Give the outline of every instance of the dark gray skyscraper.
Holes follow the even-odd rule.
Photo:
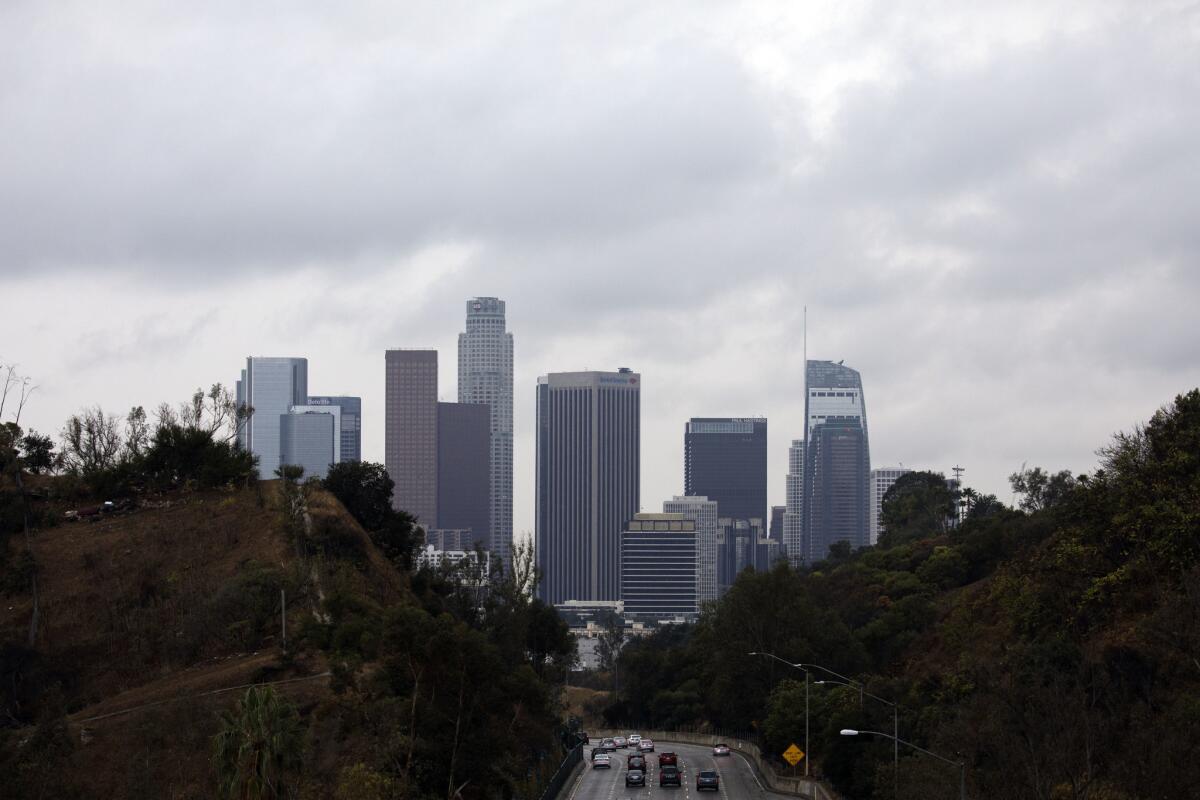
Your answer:
[[[387,350],[385,356],[385,466],[394,483],[393,505],[417,517],[420,524],[427,527],[437,527],[437,422],[437,352],[432,350]]]
[[[341,462],[361,461],[361,398],[352,396],[309,396],[307,405],[312,406],[336,406],[341,409],[340,416],[341,423],[339,448]]]
[[[767,420],[762,418],[694,418],[685,425],[684,495],[705,496],[718,503],[718,515],[725,518],[766,520],[767,516]]]
[[[620,599],[620,536],[624,525],[638,513],[640,477],[640,376],[627,368],[614,372],[552,373],[537,380],[536,475],[537,494],[536,525],[536,557],[544,578],[538,592],[545,602],[555,604],[568,600],[611,601]]]
[[[470,529],[472,541],[491,551],[489,537],[490,457],[490,408],[482,404],[451,403],[439,402],[437,406],[438,417],[437,500],[437,528],[442,529]]]
[[[869,484],[870,464],[867,419],[861,376],[857,371],[834,362],[809,360],[807,364],[805,413],[807,433],[805,451],[803,515],[804,523],[802,549],[804,563],[812,563],[825,559],[833,542],[846,541],[855,549],[870,544],[869,508]]]
[[[460,403],[485,404],[490,407],[490,550],[508,565],[511,558],[513,501],[513,337],[506,329],[505,302],[493,297],[477,297],[466,302],[466,330],[458,336],[458,399]]]

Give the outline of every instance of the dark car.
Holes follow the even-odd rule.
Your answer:
[[[718,775],[715,771],[708,770],[697,773],[696,787],[697,791],[708,790],[719,791],[719,779]]]
[[[658,759],[660,767],[670,765],[677,765],[677,757],[675,753],[667,751],[660,753]]]
[[[678,786],[682,786],[682,775],[677,766],[671,765],[661,766],[659,773],[659,783],[660,787],[671,785]]]
[[[625,786],[645,786],[645,774],[642,770],[632,769],[625,774]]]
[[[646,769],[646,765],[645,758],[640,755],[632,754],[628,757],[627,766],[628,770],[639,770],[644,772]]]
[[[578,731],[577,735],[581,743],[586,744],[590,744],[590,737],[586,731]]]

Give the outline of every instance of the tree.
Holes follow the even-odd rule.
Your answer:
[[[618,658],[626,638],[624,621],[619,614],[611,613],[608,618],[597,640],[597,653],[602,671],[613,671],[616,667]]]
[[[880,536],[880,545],[890,547],[906,541],[940,535],[947,532],[956,516],[958,498],[956,490],[949,488],[943,474],[923,471],[905,473],[890,487],[882,499],[881,516],[883,531]]]
[[[117,417],[106,413],[98,405],[69,417],[61,433],[63,462],[67,470],[75,474],[88,476],[116,465],[121,455],[124,445]]]
[[[1024,469],[1009,476],[1009,482],[1015,494],[1023,495],[1018,507],[1027,512],[1032,512],[1057,506],[1063,503],[1077,484],[1076,479],[1067,469],[1050,475],[1039,467],[1030,469]]]
[[[223,712],[220,717],[220,729],[214,738],[214,760],[218,778],[218,792],[221,797],[233,800],[271,800],[287,796],[285,780],[288,774],[299,766],[303,742],[298,713],[292,704],[279,696],[271,687],[256,687],[249,688],[234,712]]]
[[[53,441],[50,436],[39,434],[35,431],[31,430],[20,439],[21,450],[20,455],[25,468],[34,475],[51,471],[54,467],[56,460],[54,452]]]
[[[388,522],[393,513],[392,502],[394,483],[388,474],[384,465],[379,463],[350,461],[331,465],[323,482],[324,487],[336,497],[366,531],[381,530]]]

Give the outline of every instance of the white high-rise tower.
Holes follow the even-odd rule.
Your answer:
[[[505,301],[492,297],[476,297],[466,302],[466,331],[459,334],[458,351],[458,399],[460,403],[487,403],[491,408],[490,479],[490,534],[488,538],[488,548],[492,554],[501,558],[507,570],[511,560],[513,504],[513,336],[506,330]]]

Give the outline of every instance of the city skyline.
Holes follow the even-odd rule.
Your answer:
[[[693,415],[769,417],[768,503],[783,504],[788,444],[803,435],[802,307],[809,307],[809,356],[851,362],[871,381],[871,461],[945,470],[962,463],[967,485],[1011,499],[1006,477],[1025,464],[1090,473],[1098,443],[1197,383],[1200,372],[1195,182],[1200,115],[1194,102],[1197,55],[1184,11],[1073,3],[1002,10],[933,3],[931,28],[898,7],[847,3],[689,9],[687,31],[665,24],[654,6],[582,14],[569,6],[514,13],[479,8],[458,28],[408,8],[378,9],[368,25],[354,8],[316,16],[310,7],[282,20],[218,5],[153,16],[119,5],[62,30],[47,7],[4,3],[0,15],[10,36],[7,158],[0,159],[0,200],[10,221],[0,236],[0,291],[8,301],[1,355],[40,385],[22,419],[51,435],[79,408],[98,404],[113,413],[183,401],[198,387],[231,382],[230,367],[250,353],[304,354],[319,391],[363,397],[363,458],[384,462],[381,350],[417,344],[444,354],[440,401],[457,399],[453,354],[468,297],[503,297],[516,342],[514,382],[514,530],[533,530],[534,380],[549,371],[632,363],[645,375],[643,511],[680,492],[679,425]],[[283,24],[288,32],[271,51],[233,46],[245,36],[275,36]],[[279,91],[299,79],[310,92]]]

